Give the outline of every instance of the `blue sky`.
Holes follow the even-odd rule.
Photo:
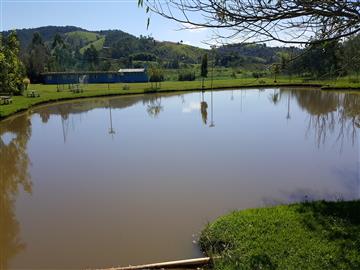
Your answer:
[[[97,30],[118,29],[137,36],[142,35],[150,35],[159,40],[165,40],[177,42],[182,41],[187,44],[204,47],[209,47],[202,41],[208,41],[211,37],[211,31],[204,29],[183,30],[179,31],[182,26],[179,24],[163,18],[154,14],[151,15],[151,21],[149,29],[146,28],[147,15],[143,9],[137,7],[137,0],[87,0],[74,0],[76,1],[67,0],[0,0],[0,30],[7,30],[37,27],[51,25],[61,26],[70,25],[81,27],[90,30]]]

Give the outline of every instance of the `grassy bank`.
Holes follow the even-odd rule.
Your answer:
[[[0,106],[0,119],[1,119],[20,111],[25,110],[35,105],[48,102],[70,99],[114,95],[135,94],[144,93],[153,91],[150,83],[138,83],[128,84],[126,88],[124,84],[117,84],[91,84],[84,86],[84,93],[71,93],[66,85],[63,91],[57,92],[57,85],[30,85],[28,90],[36,90],[40,95],[40,97],[34,98],[28,98],[25,96],[14,96],[12,104]],[[345,81],[338,84],[325,81],[318,82],[320,81],[305,82],[298,78],[279,78],[276,84],[274,83],[272,78],[262,78],[260,79],[248,78],[238,79],[216,80],[213,81],[213,88],[217,89],[251,87],[292,86],[318,86],[329,85],[335,88],[347,88],[360,89],[360,84],[352,84]],[[157,92],[176,91],[180,91],[201,90],[201,82],[197,81],[187,82],[167,81],[162,83],[161,84],[161,88],[156,90]],[[209,79],[205,84],[206,89],[211,89],[211,83]],[[123,89],[128,88],[127,91]]]
[[[202,233],[200,241],[202,247],[209,255],[222,255],[221,259],[215,260],[215,269],[331,269],[360,269],[360,200],[348,202],[310,202],[267,208],[240,211],[221,217],[206,227]]]

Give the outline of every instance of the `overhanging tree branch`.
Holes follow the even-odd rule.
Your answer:
[[[187,24],[197,27],[216,29],[225,32],[222,36],[236,37],[240,40],[252,40],[252,42],[259,42],[265,40],[272,40],[284,43],[301,44],[315,43],[340,39],[354,34],[360,31],[360,4],[359,0],[139,0],[139,5],[146,6],[148,12],[154,12],[164,17],[180,23]]]

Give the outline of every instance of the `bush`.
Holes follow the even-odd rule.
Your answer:
[[[360,83],[360,82],[359,78],[349,78],[349,83]]]
[[[196,79],[195,72],[187,72],[185,73],[180,73],[178,77],[178,81],[194,81]]]
[[[24,90],[28,90],[28,86],[30,85],[30,79],[28,78],[24,78],[23,81],[23,88]]]
[[[262,72],[253,72],[252,75],[254,78],[260,78],[265,77],[266,74]]]

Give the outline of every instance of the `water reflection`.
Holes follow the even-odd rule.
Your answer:
[[[213,91],[211,91],[211,121],[209,127],[215,127],[214,118],[214,102],[213,95]]]
[[[287,106],[287,113],[286,118],[287,120],[291,119],[290,110],[290,95],[288,95]]]
[[[14,205],[20,189],[23,188],[25,192],[32,193],[32,185],[29,173],[30,160],[27,153],[27,144],[31,134],[31,124],[27,115],[23,115],[0,123],[0,269],[7,269],[10,262],[18,253],[25,249],[25,245],[20,238],[20,225],[16,218],[15,213]],[[15,135],[8,144],[3,141],[3,136],[9,132]]]
[[[207,119],[208,115],[207,111],[208,105],[206,101],[204,99],[204,92],[202,92],[202,99],[200,105],[200,110],[202,118],[202,120],[205,126],[206,124],[207,126]]]
[[[148,98],[143,100],[143,104],[146,105],[147,109],[146,108],[148,115],[152,118],[157,118],[159,115],[164,109],[164,108],[161,104],[161,96],[155,95],[149,95],[146,97]]]
[[[347,93],[328,92],[316,90],[304,90],[281,88],[283,89],[272,89],[268,96],[271,103],[276,106],[283,101],[286,102],[286,111],[285,120],[291,121],[291,101],[295,100],[298,106],[308,113],[308,122],[306,130],[303,131],[307,137],[312,136],[318,148],[326,143],[328,135],[332,136],[336,131],[336,143],[341,151],[345,139],[349,138],[354,145],[358,136],[357,131],[360,127],[360,99],[358,95]],[[188,112],[198,108],[191,100],[189,105],[185,100],[184,94],[169,94],[164,96],[157,94],[150,95],[140,95],[109,99],[100,99],[83,102],[82,101],[59,104],[52,106],[45,107],[39,111],[40,116],[43,123],[47,123],[52,115],[60,115],[64,142],[66,142],[67,135],[69,131],[69,114],[80,114],[85,113],[96,108],[109,108],[109,113],[110,125],[108,133],[113,136],[115,133],[113,126],[112,109],[121,109],[133,106],[141,101],[148,115],[152,118],[158,118],[160,113],[164,111],[164,106],[161,99],[165,97],[179,96],[185,107],[183,111]],[[208,103],[205,99],[203,91],[199,107],[204,126],[208,124]],[[212,90],[210,93],[206,92],[206,94],[210,94],[210,127],[215,127],[214,114],[214,94]],[[240,111],[243,111],[243,93],[246,94],[246,91],[240,91]],[[230,100],[234,101],[234,92],[232,89]],[[265,90],[259,89],[259,94]]]
[[[360,96],[346,93],[334,93],[311,90],[285,89],[233,91],[159,95],[143,95],[67,102],[38,108],[30,120],[27,114],[2,122],[0,126],[1,175],[0,268],[5,269],[9,264],[15,268],[28,267],[36,268],[54,266],[65,268],[105,267],[117,264],[132,264],[199,256],[199,250],[192,243],[192,235],[200,230],[206,222],[232,209],[316,199],[359,199],[360,186],[355,158],[360,118]],[[20,189],[36,195],[24,204]],[[30,158],[34,165],[31,170],[34,191],[29,174]],[[109,134],[115,135],[120,129],[122,134],[112,141]],[[337,149],[341,141],[344,149],[341,154]],[[25,248],[24,240],[28,243],[26,252],[19,252]],[[15,209],[16,198],[21,210]],[[174,243],[172,249],[168,248],[168,242]],[[3,134],[15,134],[4,139]],[[20,240],[20,225],[24,234]],[[45,217],[43,224],[38,221]],[[203,128],[216,126],[216,129]]]
[[[274,88],[273,93],[270,94],[270,98],[269,98],[271,102],[275,105],[277,105],[279,103],[280,99],[280,93],[278,92],[281,92],[277,89],[275,89]]]
[[[112,114],[110,101],[109,103],[109,108],[110,124],[109,133],[112,137],[113,139],[113,137],[116,133],[113,127]]]
[[[360,99],[358,95],[347,93],[335,93],[320,91],[290,91],[292,96],[294,96],[299,106],[309,113],[308,129],[307,131],[308,135],[312,131],[314,134],[315,142],[319,148],[321,144],[325,144],[329,133],[332,134],[337,131],[336,138],[336,142],[341,149],[344,143],[345,137],[350,138],[353,144],[356,142],[358,125],[357,124],[360,118]]]

